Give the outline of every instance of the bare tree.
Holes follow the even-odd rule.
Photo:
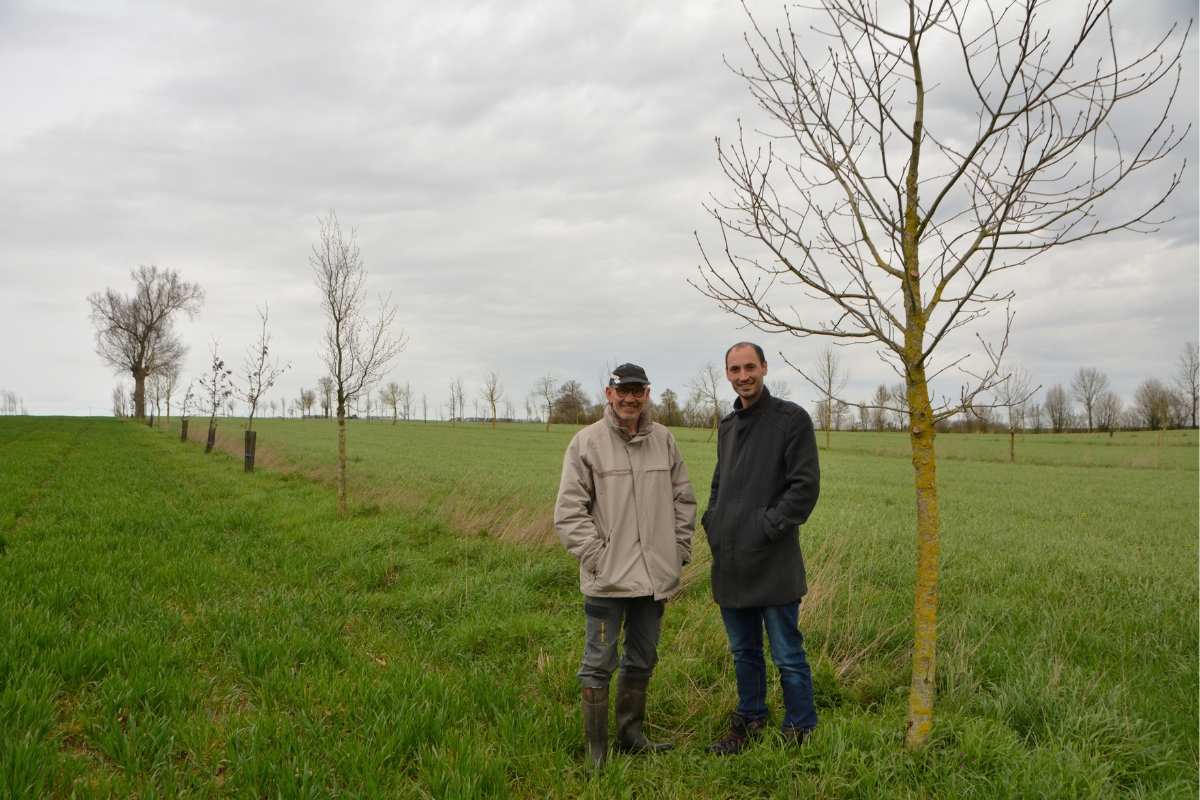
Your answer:
[[[378,382],[390,364],[407,345],[404,333],[392,334],[397,309],[386,296],[380,298],[376,317],[369,319],[366,304],[366,272],[353,228],[344,235],[334,211],[330,211],[328,216],[319,220],[319,236],[309,257],[327,325],[321,348],[321,358],[334,385],[338,431],[337,480],[337,510],[340,517],[348,514],[347,491],[346,415],[351,404]]]
[[[286,370],[290,368],[290,364],[280,364],[278,360],[272,360],[270,356],[270,345],[271,339],[268,328],[269,306],[265,304],[258,312],[261,324],[259,336],[255,344],[248,349],[243,364],[245,379],[244,385],[235,387],[235,393],[246,402],[248,411],[247,431],[253,431],[253,422],[260,402],[264,394],[271,389]]]
[[[219,356],[217,339],[213,339],[210,345],[210,364],[208,372],[198,379],[200,390],[198,398],[201,411],[209,416],[205,453],[210,453],[215,444],[216,428],[216,418],[226,402],[233,395],[232,371]]]
[[[452,399],[452,405],[451,414],[461,420],[465,419],[465,388],[461,377],[456,377],[451,385]]]
[[[318,392],[323,416],[328,419],[331,415],[333,404],[334,384],[332,378],[325,376],[318,380]]]
[[[848,372],[842,367],[839,353],[830,345],[826,345],[818,355],[816,366],[812,380],[820,392],[823,404],[818,406],[821,413],[820,421],[824,428],[826,449],[830,448],[831,430],[834,426],[834,419],[837,399],[845,387],[849,377]]]
[[[174,316],[181,311],[192,317],[199,311],[204,296],[201,287],[180,280],[176,272],[143,265],[131,272],[135,287],[132,296],[125,296],[111,289],[89,295],[92,321],[96,328],[96,351],[106,363],[119,372],[130,374],[134,381],[133,403],[135,417],[145,417],[145,382],[150,375],[170,364],[181,364],[186,348],[172,329]]]
[[[113,416],[119,418],[125,418],[128,414],[129,401],[124,383],[119,383],[114,386],[112,393],[112,408]]]
[[[398,396],[398,403],[402,419],[407,421],[412,417],[413,397],[413,392],[410,383],[406,382],[400,389]]]
[[[1080,404],[1083,408],[1089,433],[1094,427],[1094,411],[1096,402],[1100,395],[1108,390],[1109,382],[1108,377],[1098,369],[1091,367],[1084,367],[1079,369],[1072,379],[1071,386],[1072,395]]]
[[[711,427],[709,439],[714,435],[718,428],[721,416],[720,388],[724,380],[722,372],[710,362],[700,369],[690,383],[691,395],[691,402],[699,407],[706,408]]]
[[[790,399],[792,395],[791,387],[786,381],[780,380],[767,381],[767,387],[771,395],[783,399]]]
[[[545,426],[546,432],[550,431],[551,418],[553,415],[553,407],[557,391],[557,385],[556,380],[553,374],[548,373],[538,379],[535,385],[535,392],[546,409]]]
[[[892,394],[884,384],[879,384],[872,399],[873,406],[872,411],[873,429],[882,432],[887,426],[887,413],[891,405]]]
[[[423,393],[421,397],[422,411],[422,419],[423,423],[428,423],[428,402],[426,394]]]
[[[1184,137],[1166,122],[1178,84],[1180,52],[1168,35],[1126,60],[1116,44],[1109,0],[1072,5],[1078,20],[1045,27],[1040,3],[1025,0],[971,5],[953,0],[868,3],[857,0],[816,0],[825,23],[811,28],[831,41],[828,48],[811,46],[788,20],[783,31],[767,32],[750,16],[750,67],[735,69],[774,128],[717,147],[719,162],[733,189],[733,199],[708,207],[722,237],[720,260],[703,249],[698,288],[721,306],[762,330],[877,343],[904,380],[911,418],[909,428],[915,484],[918,555],[913,654],[906,746],[923,747],[933,726],[940,530],[934,424],[952,417],[999,383],[1012,317],[1006,309],[1003,332],[982,347],[987,363],[971,372],[958,354],[945,364],[936,360],[957,332],[1012,296],[985,288],[994,274],[1026,263],[1046,250],[1122,229],[1145,230],[1156,224],[1153,215],[1180,182],[1173,174],[1164,191],[1130,203],[1109,203],[1120,183],[1162,160]],[[1167,77],[1162,115],[1138,109],[1146,134],[1110,147],[1113,108],[1159,85]],[[956,365],[966,380],[957,398],[931,399],[930,381]],[[970,100],[977,122],[963,125],[961,107],[927,102],[935,89]],[[927,80],[925,59],[931,52],[958,60]],[[829,314],[815,319],[804,297],[824,299]],[[750,242],[736,253],[730,239]]]
[[[497,404],[503,397],[504,393],[504,389],[498,378],[497,374],[493,371],[486,376],[480,394],[481,399],[490,406],[491,414],[491,426],[493,430],[496,428],[497,408]]]
[[[1015,463],[1015,435],[1018,430],[1024,430],[1025,424],[1026,404],[1038,387],[1032,387],[1032,379],[1028,372],[1021,368],[1014,368],[1007,377],[995,390],[997,404],[1006,410],[1010,462]]]
[[[381,403],[385,408],[391,408],[392,412],[392,420],[393,426],[397,422],[400,400],[400,387],[395,381],[389,383],[379,391],[379,395]]]
[[[1071,426],[1071,413],[1070,402],[1066,390],[1060,385],[1055,385],[1046,391],[1043,407],[1047,418],[1054,433],[1060,433]]]
[[[1200,342],[1186,342],[1178,361],[1178,371],[1174,381],[1177,393],[1181,396],[1190,417],[1190,427],[1196,428],[1198,407],[1200,403]]]
[[[1097,429],[1108,431],[1110,438],[1120,423],[1123,412],[1121,399],[1114,392],[1106,391],[1097,398],[1095,408]]]
[[[1145,428],[1153,430],[1161,430],[1167,427],[1170,417],[1171,392],[1159,379],[1147,379],[1140,384],[1135,392],[1133,409],[1141,423]]]

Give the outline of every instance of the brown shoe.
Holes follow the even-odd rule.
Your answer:
[[[805,741],[812,733],[813,729],[794,728],[790,727],[781,729],[781,734],[785,743],[790,746],[799,747],[803,745]]]
[[[628,678],[623,675],[618,678],[616,702],[617,735],[614,749],[620,752],[633,754],[665,752],[673,748],[673,744],[652,742],[646,738],[643,731],[646,703],[646,690],[649,678]]]
[[[608,742],[609,687],[582,687],[582,717],[587,751],[594,769],[600,769],[605,763],[607,758]]]
[[[740,753],[756,738],[763,732],[767,723],[767,719],[747,720],[735,712],[731,716],[731,722],[730,729],[726,736],[709,746],[708,753],[716,755],[735,755]]]

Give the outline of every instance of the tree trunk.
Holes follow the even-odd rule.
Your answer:
[[[344,405],[339,405],[337,413],[338,436],[337,467],[336,481],[337,485],[337,514],[342,517],[347,516],[347,476],[346,429],[345,409]]]
[[[188,439],[188,432],[189,420],[185,418],[181,420],[181,424],[180,441],[185,443]]]
[[[936,474],[935,433],[933,416],[923,366],[910,371],[908,394],[911,419],[911,442],[917,505],[917,567],[914,609],[914,639],[912,669],[906,736],[906,746],[911,750],[920,749],[926,742],[932,729],[934,707],[940,543],[940,523]]]
[[[216,426],[214,422],[210,421],[208,429],[205,449],[205,453],[210,453],[214,447],[216,435]]]
[[[256,445],[256,439],[257,433],[252,430],[246,430],[244,436],[245,441],[244,454],[244,472],[254,472]]]
[[[1009,434],[1009,449],[1010,463],[1015,463],[1015,430],[1010,429]]]
[[[132,370],[132,374],[134,379],[134,394],[133,398],[134,406],[134,417],[142,420],[145,416],[145,386],[147,375],[146,371],[142,370]]]

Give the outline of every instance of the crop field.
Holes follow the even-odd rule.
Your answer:
[[[332,490],[335,426],[326,420],[259,421],[259,470],[242,473],[239,421],[221,420],[218,452],[203,454],[203,421],[193,419],[190,443],[165,430],[110,419],[1,417],[0,422],[0,797],[610,797],[699,798],[754,797],[1118,797],[1195,798],[1199,789],[1198,453],[1196,432],[1018,437],[1014,464],[1004,435],[946,435],[938,438],[943,530],[938,699],[932,743],[918,755],[903,751],[915,544],[911,470],[902,434],[840,433],[822,453],[822,497],[802,535],[811,581],[801,612],[822,724],[801,750],[771,734],[742,756],[716,760],[703,749],[723,731],[736,694],[724,633],[708,592],[708,554],[700,532],[685,592],[668,606],[649,706],[651,734],[676,742],[677,751],[654,757],[616,756],[598,777],[584,767],[576,678],[584,621],[575,563],[558,547],[549,524],[561,457],[575,427],[449,425],[353,421],[349,431],[351,518],[336,519]],[[703,507],[716,454],[705,430],[676,431]],[[769,700],[779,722],[778,687]]]

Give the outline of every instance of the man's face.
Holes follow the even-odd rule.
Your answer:
[[[726,376],[734,390],[742,400],[743,407],[756,401],[762,390],[764,378],[768,371],[766,363],[760,361],[755,349],[751,347],[738,347],[729,352],[726,361]]]
[[[607,400],[621,421],[628,422],[637,420],[649,399],[649,386],[642,384],[628,384],[616,387],[608,386],[605,391]]]

